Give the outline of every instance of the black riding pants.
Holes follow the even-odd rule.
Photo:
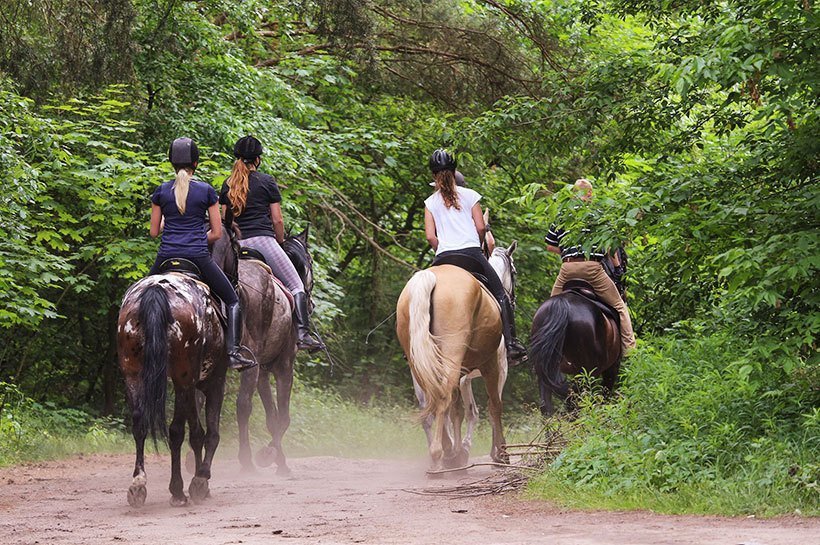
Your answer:
[[[194,258],[188,257],[184,258],[196,264],[202,275],[203,280],[226,305],[231,305],[238,302],[238,297],[234,288],[225,274],[213,260],[210,256]],[[155,261],[148,275],[158,274],[160,265],[165,261],[171,258],[158,256]]]
[[[439,260],[445,257],[453,255],[463,255],[474,259],[476,263],[480,265],[482,269],[482,273],[488,280],[488,286],[491,292],[499,302],[501,304],[506,295],[503,285],[495,270],[481,251],[480,248],[474,247],[444,252],[437,255],[432,264],[436,265]]]

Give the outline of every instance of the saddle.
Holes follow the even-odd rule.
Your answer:
[[[260,262],[271,276],[276,283],[281,287],[291,309],[295,309],[295,301],[293,295],[280,279],[274,275],[270,266],[261,252],[253,248],[242,246],[239,251],[239,260],[255,260]]]
[[[483,266],[478,260],[470,256],[461,254],[452,254],[435,258],[431,266],[446,265],[452,265],[460,268],[468,272],[473,276],[491,293],[488,279],[483,273]]]
[[[203,279],[201,271],[195,263],[185,258],[169,258],[162,262],[159,267],[159,274],[176,274],[190,278],[195,281],[207,291],[213,303],[218,318],[224,329],[227,325],[227,319],[222,301],[213,291]]]
[[[159,267],[159,274],[171,273],[171,272],[185,275],[202,282],[202,275],[200,270],[194,262],[184,258],[169,258],[162,262]]]
[[[570,292],[575,293],[585,298],[591,302],[603,312],[605,316],[613,320],[620,330],[620,318],[618,312],[612,307],[601,300],[594,290],[591,284],[584,280],[578,279],[571,279],[564,284],[563,289],[564,293]]]

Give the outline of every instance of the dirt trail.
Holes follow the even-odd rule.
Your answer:
[[[263,469],[252,475],[241,474],[235,461],[217,460],[211,482],[211,498],[202,504],[173,509],[168,502],[169,463],[167,457],[155,455],[147,457],[148,497],[143,509],[131,509],[125,500],[134,458],[129,455],[96,456],[0,469],[0,544],[91,544],[134,543],[154,545],[177,544],[350,544],[538,544],[561,545],[638,544],[820,545],[820,521],[791,518],[768,520],[664,516],[642,513],[566,512],[545,503],[521,500],[510,496],[457,499],[412,494],[405,490],[455,485],[461,480],[473,481],[493,471],[486,467],[470,469],[466,477],[429,481],[424,477],[424,461],[356,460],[327,457],[291,459],[292,476],[277,476],[272,469]]]

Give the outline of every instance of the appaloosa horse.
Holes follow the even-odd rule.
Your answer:
[[[239,459],[243,469],[251,470],[255,467],[251,454],[249,434],[249,421],[254,391],[258,392],[265,410],[267,428],[272,437],[269,444],[259,450],[255,458],[256,465],[265,467],[277,463],[277,473],[290,474],[282,446],[282,438],[290,423],[289,407],[293,380],[297,338],[292,311],[292,301],[286,293],[284,286],[273,278],[270,267],[256,259],[237,259],[239,249],[235,231],[224,228],[223,232],[232,234],[231,242],[226,234],[214,245],[213,258],[229,276],[236,274],[238,278],[238,291],[243,314],[242,344],[254,355],[259,365],[242,373],[237,398],[237,421],[239,429]],[[307,229],[294,236],[288,235],[283,246],[303,280],[308,296],[313,285],[312,258],[307,250]],[[270,381],[271,372],[275,378],[276,396],[274,401]]]
[[[564,292],[548,299],[540,306],[533,319],[530,340],[529,355],[539,381],[542,414],[549,417],[554,411],[552,393],[566,400],[570,389],[563,375],[575,375],[583,371],[602,378],[602,383],[606,396],[613,392],[618,375],[622,356],[618,316],[616,311],[607,309],[602,303],[597,302],[590,286],[582,281],[569,280],[564,288]]]
[[[207,287],[202,283],[177,272],[146,277],[132,285],[125,294],[119,314],[117,330],[118,361],[125,380],[127,400],[131,411],[133,432],[136,448],[136,460],[132,483],[128,492],[128,503],[134,507],[143,506],[147,495],[147,478],[144,467],[144,443],[149,432],[156,443],[157,436],[170,439],[171,459],[170,501],[173,506],[184,506],[188,500],[184,492],[180,466],[180,452],[187,422],[189,429],[189,438],[195,461],[195,473],[188,490],[194,502],[208,497],[212,460],[219,442],[219,424],[228,359],[224,343],[223,329]],[[172,423],[167,428],[165,407],[168,375],[172,380],[175,396]],[[196,395],[197,389],[204,394],[207,431],[203,430],[198,414]]]
[[[491,458],[498,462],[507,462],[501,420],[502,407],[501,394],[507,375],[506,351],[502,336],[500,309],[496,300],[468,271],[452,265],[439,265],[413,274],[398,299],[396,331],[411,369],[415,389],[421,405],[432,463],[431,471],[463,466],[468,461],[472,430],[478,415],[469,380],[480,374],[484,379],[487,391],[492,434]],[[513,281],[512,254],[516,246],[514,242],[510,249],[496,248],[494,265],[502,279],[506,278],[511,291]],[[460,432],[466,406],[469,413],[467,434],[462,441]]]

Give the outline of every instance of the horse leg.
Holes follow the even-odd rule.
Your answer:
[[[620,359],[617,359],[614,364],[602,372],[602,384],[604,397],[607,399],[611,398],[614,393],[620,369]]]
[[[466,433],[462,441],[462,447],[469,455],[472,445],[472,436],[479,417],[479,411],[473,393],[472,386],[473,372],[461,378],[460,387],[463,404],[464,409],[466,413],[467,422]]]
[[[449,407],[445,406],[438,409],[433,416],[432,437],[429,447],[431,459],[431,471],[438,471],[444,469],[443,459],[444,451],[443,439],[446,432],[449,437],[446,428],[446,423],[449,410]],[[430,477],[434,477],[438,475],[430,475]]]
[[[196,410],[193,390],[177,388],[175,394],[174,414],[169,430],[169,445],[171,452],[171,477],[169,488],[172,496],[170,501],[171,505],[176,507],[186,505],[188,500],[183,490],[183,481],[181,473],[181,449],[184,439],[186,420],[190,419],[190,412]]]
[[[465,414],[464,407],[466,402],[463,401],[461,394],[458,394],[453,397],[449,412],[450,432],[452,437],[447,437],[444,445],[445,455],[445,465],[449,468],[454,468],[466,465],[469,455],[462,446],[461,429]]]
[[[414,376],[411,373],[415,394],[418,402],[419,408],[423,412],[427,405],[427,400],[425,394],[418,384]],[[427,439],[428,446],[429,448],[432,438],[432,431],[431,431],[433,420],[433,416],[428,414],[422,421],[422,425]]]
[[[271,430],[269,426],[272,436],[271,446],[275,449],[276,454],[277,474],[288,475],[292,472],[287,465],[282,445],[282,439],[290,424],[290,415],[289,410],[293,379],[293,358],[291,357],[282,362],[281,366],[277,364],[273,367],[276,385],[276,394],[275,429]],[[266,381],[269,389],[269,381]]]
[[[545,417],[551,417],[554,413],[554,406],[552,396],[553,392],[549,385],[544,380],[539,380],[539,386],[541,402],[540,407],[541,414]]]
[[[241,468],[244,471],[249,472],[255,469],[252,459],[249,434],[249,419],[252,412],[252,404],[255,387],[257,380],[261,380],[263,374],[267,377],[267,373],[263,373],[257,366],[240,373],[240,386],[237,394],[236,407],[236,416],[239,432],[239,451],[238,456]]]
[[[502,425],[502,392],[507,376],[507,370],[506,351],[502,342],[498,349],[496,359],[496,365],[491,365],[482,371],[488,395],[488,409],[492,430],[492,445],[490,455],[495,462],[504,463],[509,463],[509,457],[505,449],[505,442]]]
[[[135,465],[132,482],[127,494],[127,499],[130,506],[135,507],[143,507],[147,494],[147,476],[144,469],[144,445],[147,434],[147,428],[143,422],[143,413],[139,408],[132,411],[132,433],[135,441],[136,453]],[[133,407],[139,405],[133,402],[129,404]]]
[[[194,501],[200,501],[209,496],[209,480],[211,476],[211,465],[220,439],[219,430],[220,416],[224,395],[224,387],[225,377],[214,378],[205,388],[205,408],[206,428],[204,444],[204,456],[201,464],[197,467],[196,474],[189,487],[189,491]]]

